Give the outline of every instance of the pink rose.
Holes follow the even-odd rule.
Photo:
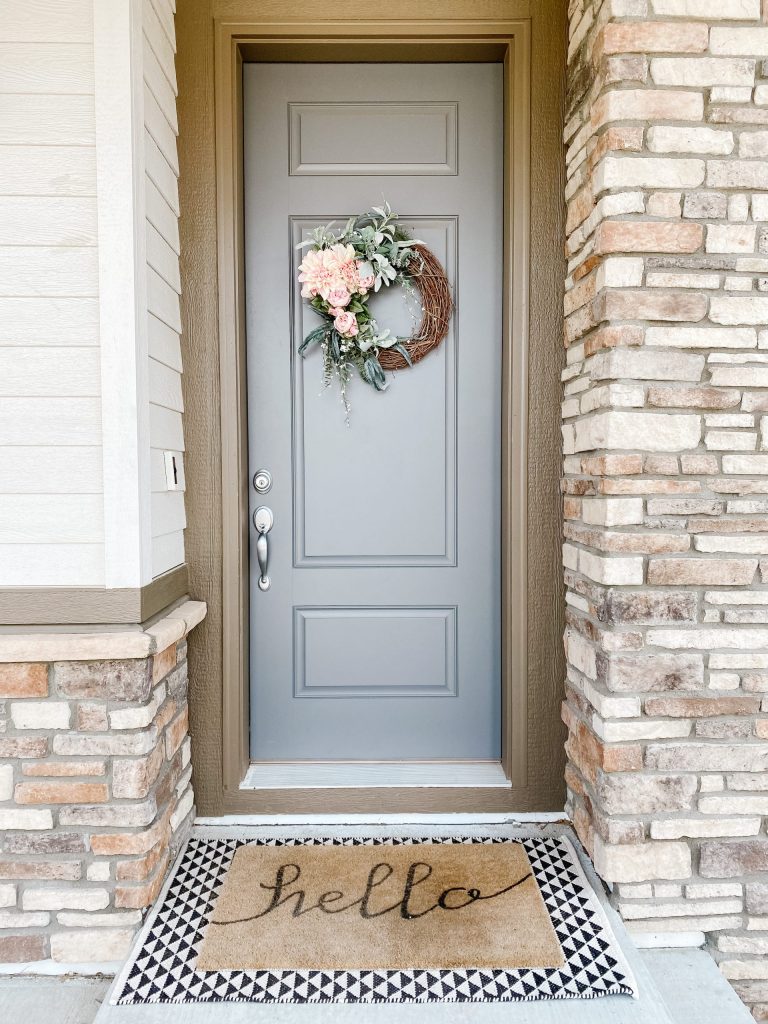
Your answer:
[[[358,287],[361,293],[365,293],[373,287],[375,282],[375,278],[372,266],[368,261],[358,261],[357,265],[358,277]]]
[[[354,314],[348,311],[344,310],[335,317],[334,326],[338,333],[343,337],[350,338],[355,337],[358,333],[358,327],[356,318]]]
[[[327,300],[330,306],[336,308],[341,308],[347,306],[351,298],[349,291],[345,288],[341,287],[336,287],[327,294]]]

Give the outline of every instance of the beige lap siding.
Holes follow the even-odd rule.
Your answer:
[[[588,0],[571,4],[567,130],[567,279],[563,410],[567,685],[563,714],[568,730],[568,805],[579,830],[632,932],[705,932],[710,948],[757,1019],[768,1020],[768,835],[768,260],[768,32],[758,0]]]
[[[119,960],[127,951],[143,912],[157,896],[171,859],[186,835],[193,816],[187,701],[186,635],[205,614],[205,605],[188,601],[145,632],[115,634],[19,635],[0,637],[0,810],[0,963],[49,959],[67,963]],[[46,650],[49,661],[26,661],[27,653]],[[98,648],[110,657],[92,658]]]

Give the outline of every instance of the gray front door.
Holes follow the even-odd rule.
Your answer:
[[[267,468],[274,484],[263,496],[250,487],[251,511],[263,503],[275,519],[268,537],[270,590],[257,587],[256,532],[251,526],[251,755],[257,761],[497,760],[500,756],[500,453],[503,108],[501,67],[493,64],[249,64],[244,67],[245,236],[250,477]],[[446,342],[412,369],[397,372],[385,394],[353,380],[349,427],[335,386],[323,391],[320,350],[302,360],[296,350],[314,318],[299,296],[296,244],[315,226],[363,212],[384,199],[441,260],[453,285],[456,309]],[[373,300],[378,323],[409,336],[415,316],[398,287]]]

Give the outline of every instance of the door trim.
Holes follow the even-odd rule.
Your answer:
[[[223,717],[222,759],[224,811],[330,811],[514,811],[516,792],[528,784],[527,613],[527,492],[530,110],[530,24],[528,19],[504,21],[312,22],[277,23],[265,21],[215,20],[215,91],[220,403],[221,412]],[[341,789],[251,789],[243,786],[249,766],[248,616],[248,548],[249,544],[244,279],[242,137],[242,66],[245,61],[490,61],[504,64],[504,232],[501,453],[501,488],[502,766],[509,784],[501,787],[400,787]]]

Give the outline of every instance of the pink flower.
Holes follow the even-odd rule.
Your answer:
[[[370,263],[362,261],[357,261],[358,283],[358,288],[361,293],[365,293],[374,286],[375,280],[373,269]]]
[[[337,277],[337,268],[336,261],[329,250],[311,250],[306,253],[299,269],[300,273],[298,279],[303,285],[302,290],[302,297],[310,298],[328,291],[335,285]]]
[[[343,310],[335,317],[334,326],[337,331],[342,337],[349,338],[355,337],[358,333],[358,327],[355,315],[349,311]]]
[[[330,306],[338,308],[347,306],[349,304],[351,297],[350,293],[346,288],[336,285],[325,297]]]

